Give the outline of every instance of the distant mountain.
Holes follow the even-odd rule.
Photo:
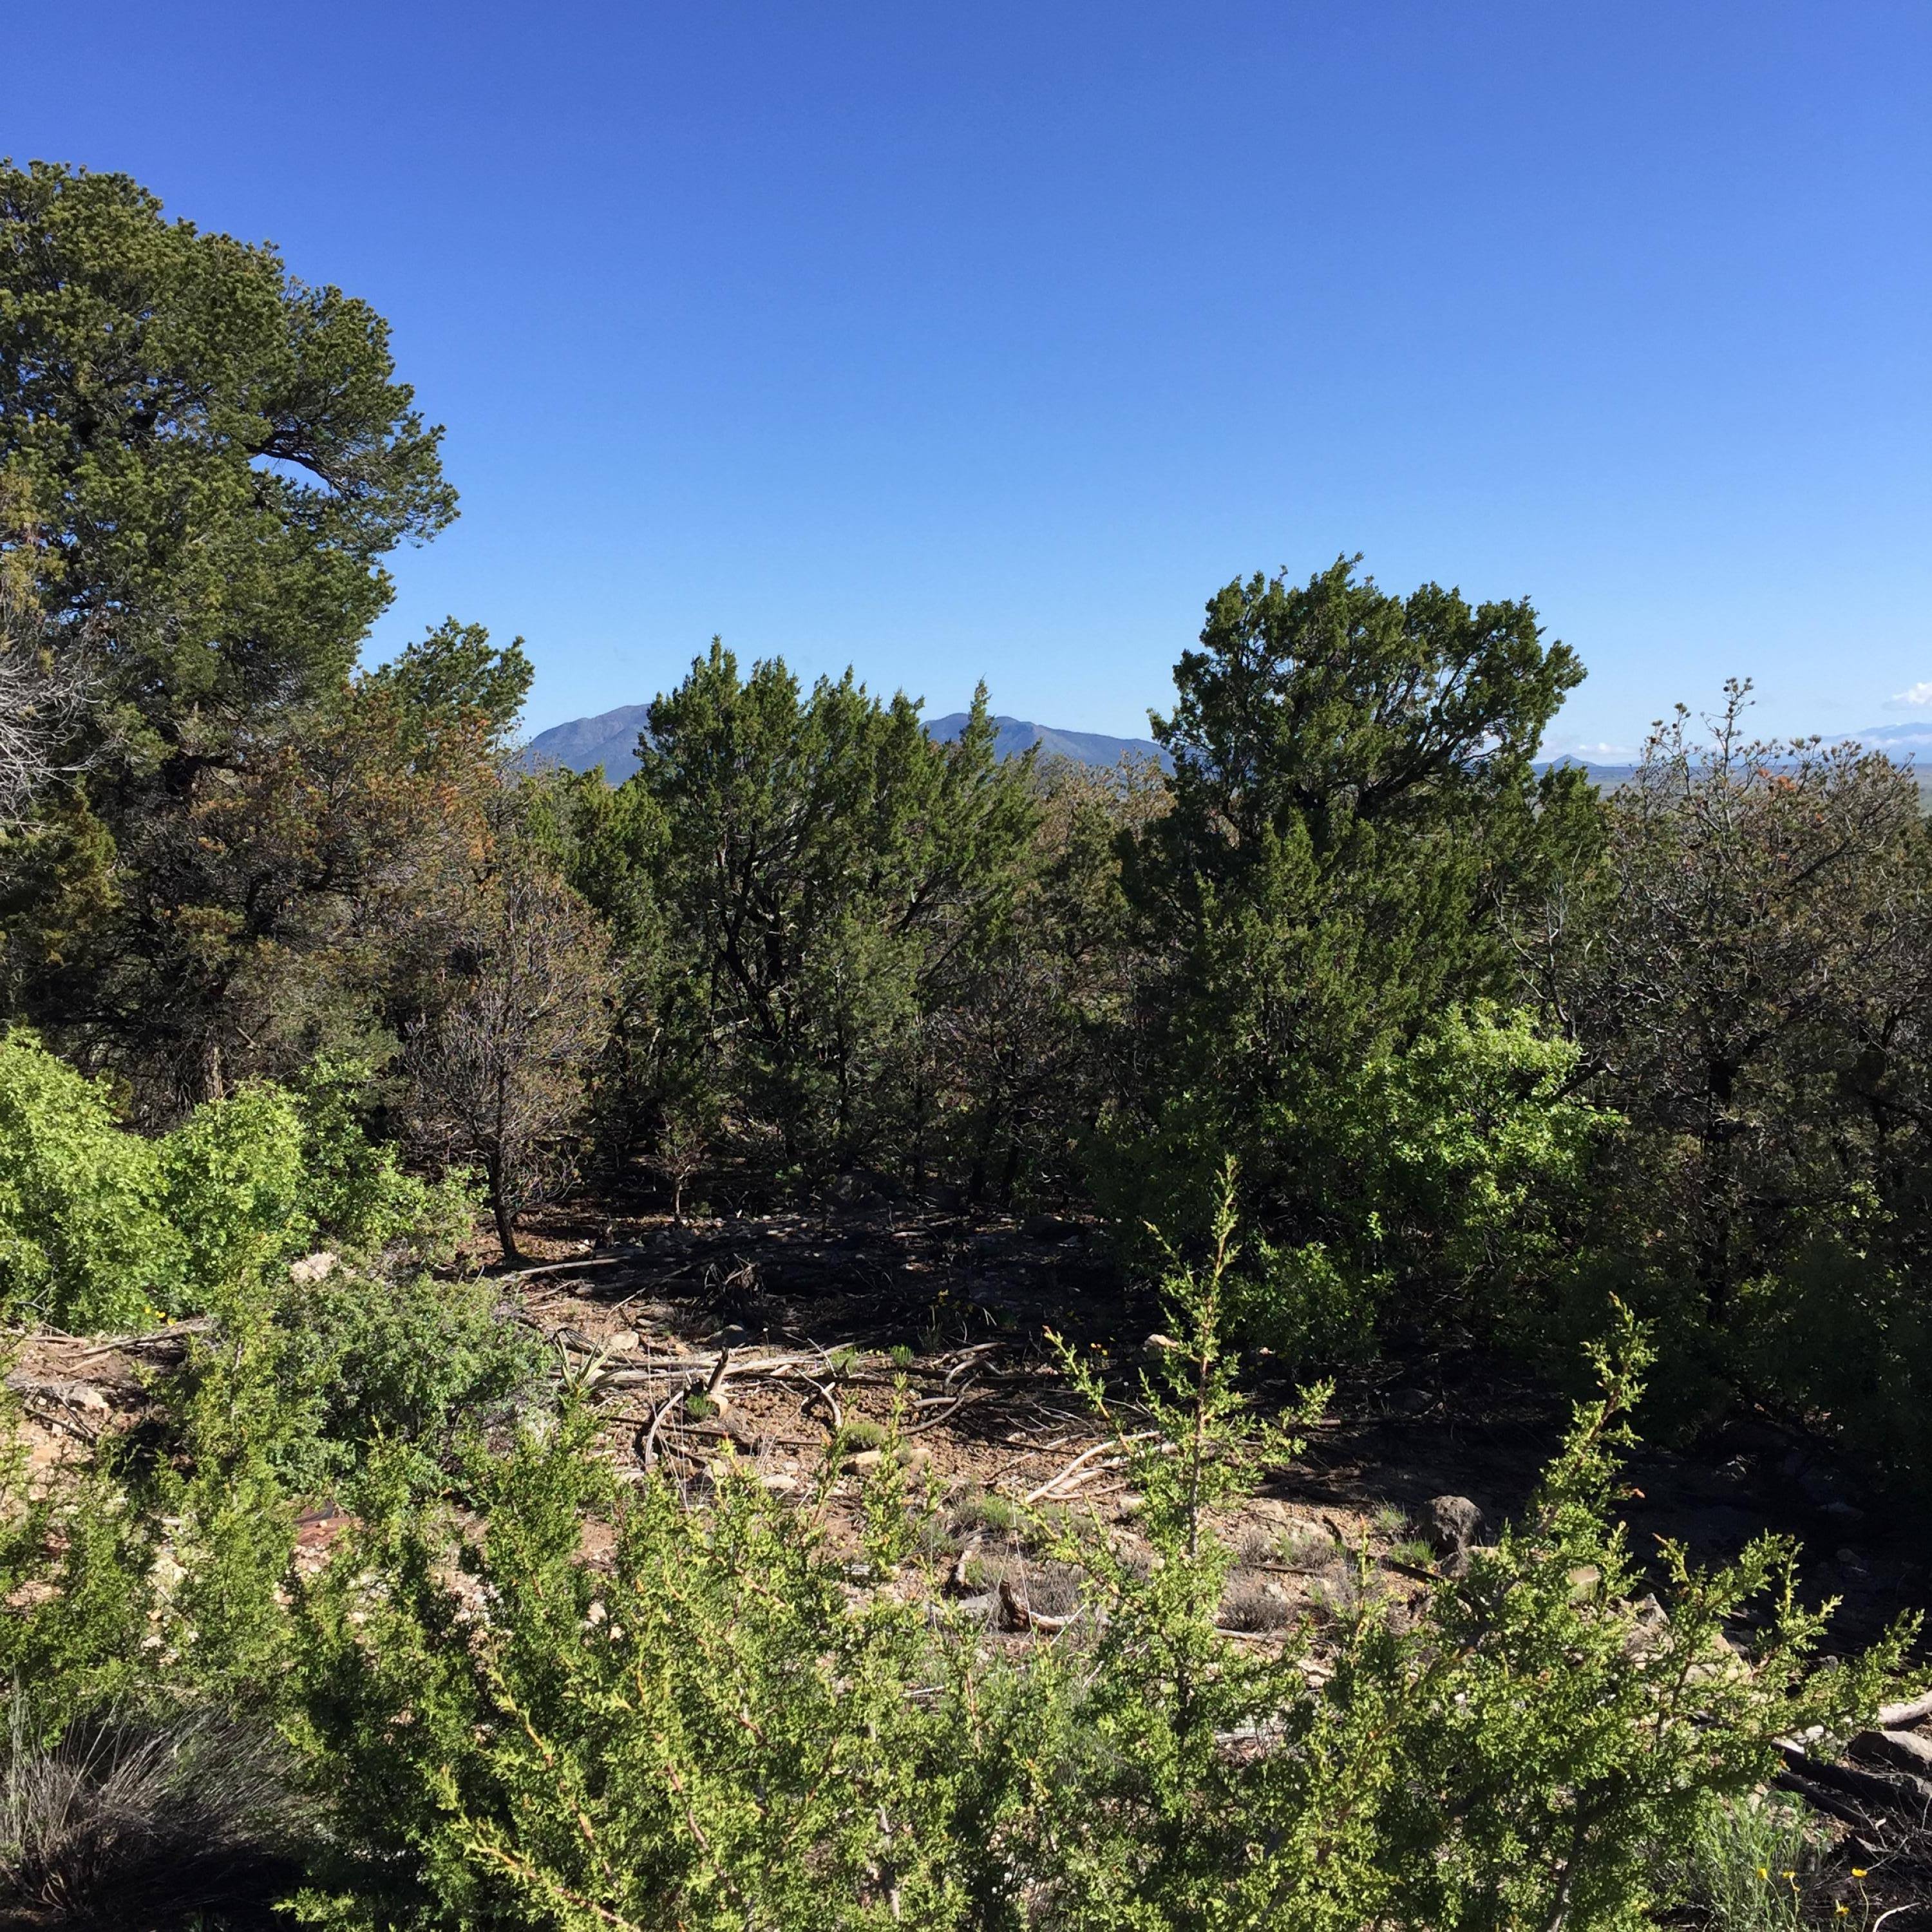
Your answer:
[[[1932,720],[1876,726],[1852,733],[1822,734],[1824,744],[1855,743],[1868,751],[1880,752],[1900,764],[1912,763],[1916,767],[1922,791],[1932,787]],[[1600,764],[1569,754],[1539,762],[1539,770],[1546,766],[1570,766],[1582,770],[1599,790],[1614,790],[1630,781],[1640,768],[1635,762],[1616,764]]]
[[[554,727],[532,739],[524,754],[526,766],[559,766],[581,772],[601,764],[611,783],[620,783],[637,770],[636,744],[646,718],[647,706],[634,704]],[[1058,757],[1095,766],[1112,766],[1124,755],[1154,759],[1164,770],[1173,768],[1171,758],[1152,740],[1066,730],[1002,716],[994,717],[996,752],[1002,758],[1016,756],[1037,745],[1042,760]],[[1932,719],[1881,725],[1844,736],[1897,759],[1915,758],[1922,766],[1922,776],[1932,776]],[[1598,786],[1612,788],[1628,782],[1636,770],[1634,764],[1603,764],[1566,755],[1546,762],[1581,766]],[[927,722],[928,734],[940,742],[956,740],[968,722],[968,713],[956,712]]]
[[[995,752],[1002,758],[1017,756],[1037,746],[1042,761],[1058,757],[1084,764],[1111,767],[1126,756],[1155,760],[1164,770],[1173,769],[1171,757],[1153,740],[1064,730],[997,715],[994,718]],[[969,713],[956,712],[926,722],[927,734],[939,742],[956,741],[969,720]]]
[[[637,740],[646,719],[648,707],[644,705],[623,706],[598,716],[570,721],[536,735],[526,747],[524,761],[526,767],[561,766],[580,773],[601,764],[609,782],[620,784],[638,770]]]
[[[526,767],[559,766],[582,772],[601,764],[609,782],[620,784],[638,770],[637,741],[646,720],[647,706],[634,704],[554,727],[530,740],[524,754]],[[996,752],[1002,758],[1016,756],[1037,745],[1042,760],[1058,757],[1090,765],[1112,766],[1125,754],[1155,759],[1166,770],[1172,762],[1154,741],[1056,729],[1001,716],[994,718]],[[956,741],[968,721],[968,713],[956,712],[927,722],[927,733],[938,742]]]

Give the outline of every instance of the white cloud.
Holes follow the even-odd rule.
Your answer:
[[[1921,681],[1887,699],[1885,709],[1897,710],[1916,710],[1932,708],[1932,681]]]
[[[1631,760],[1636,754],[1634,747],[1604,742],[1590,742],[1576,738],[1562,737],[1546,740],[1542,754],[1547,758],[1571,758],[1594,763],[1616,763]]]

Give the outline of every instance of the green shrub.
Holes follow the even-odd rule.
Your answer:
[[[82,1332],[146,1327],[162,1315],[177,1317],[224,1308],[232,1295],[256,1294],[271,1273],[322,1242],[355,1259],[447,1260],[474,1217],[472,1188],[461,1174],[432,1186],[400,1171],[394,1148],[370,1141],[356,1118],[356,1099],[364,1071],[346,1062],[324,1064],[298,1094],[264,1083],[202,1105],[170,1133],[150,1139],[121,1126],[105,1084],[87,1080],[19,1029],[0,1040],[0,1308],[13,1317]]]
[[[1257,1648],[1218,1630],[1232,1558],[1212,1526],[1313,1413],[1319,1392],[1266,1424],[1250,1413],[1225,1335],[1236,1255],[1230,1184],[1224,1186],[1210,1258],[1166,1277],[1165,1322],[1177,1345],[1125,1391],[1067,1365],[1117,1436],[1155,1560],[1128,1561],[1098,1522],[1070,1510],[1034,1522],[1032,1539],[1069,1582],[1065,1630],[1011,1651],[927,1613],[896,1573],[932,1548],[890,1457],[863,1498],[863,1562],[730,1467],[712,1504],[688,1508],[662,1478],[622,1493],[580,1414],[474,1462],[472,1517],[421,1496],[395,1459],[378,1450],[355,1501],[363,1528],[302,1600],[300,1730],[344,1857],[301,1901],[310,1923],[396,1928],[922,1928],[1190,1930],[1204,1925],[1482,1932],[1641,1927],[1683,1876],[1660,1859],[1771,1774],[1779,1735],[1870,1708],[1910,1631],[1855,1664],[1814,1668],[1820,1620],[1796,1604],[1789,1547],[1764,1538],[1724,1570],[1702,1574],[1666,1547],[1666,1608],[1638,1610],[1639,1577],[1611,1507],[1646,1348],[1628,1320],[1598,1358],[1604,1393],[1586,1405],[1527,1515],[1408,1618],[1396,1618],[1367,1568],[1337,1596],[1318,1672],[1299,1637]],[[586,1561],[585,1519],[610,1526],[611,1556]],[[1761,1610],[1748,1657],[1724,1636]]]
[[[1103,1144],[1096,1158],[1096,1185],[1114,1214],[1135,1228],[1159,1219],[1188,1252],[1208,1244],[1224,1146],[1244,1147],[1244,1196],[1256,1237],[1230,1286],[1234,1326],[1294,1366],[1348,1359],[1372,1347],[1378,1319],[1392,1304],[1408,1312],[1441,1304],[1514,1315],[1525,1291],[1540,1298],[1567,1258],[1565,1238],[1580,1210],[1588,1150],[1614,1118],[1570,1096],[1577,1052],[1520,1012],[1478,1004],[1438,1015],[1411,1042],[1378,1048],[1330,1078],[1297,1078],[1292,1094],[1232,1120],[1220,1094],[1184,1094],[1168,1104],[1158,1130]]]
[[[408,1260],[431,1266],[447,1266],[475,1222],[481,1200],[475,1178],[458,1169],[434,1183],[402,1172],[394,1145],[370,1137],[363,1114],[373,1071],[365,1062],[338,1058],[317,1061],[296,1084],[312,1216],[318,1227],[347,1258],[367,1263],[395,1250]]]
[[[0,1308],[9,1318],[80,1330],[146,1326],[175,1294],[186,1258],[184,1240],[157,1208],[158,1150],[153,1144],[121,1130],[106,1083],[89,1081],[40,1047],[32,1034],[17,1029],[0,1040]]]
[[[290,1483],[305,1493],[319,1491],[355,1468],[375,1443],[410,1447],[420,1455],[424,1480],[430,1480],[456,1436],[512,1410],[540,1381],[547,1363],[536,1333],[500,1312],[496,1285],[475,1279],[444,1280],[418,1270],[389,1276],[336,1270],[316,1282],[292,1284],[278,1294],[276,1312],[278,1400],[301,1410],[304,1426],[284,1458]]]
[[[214,1306],[231,1292],[252,1291],[269,1269],[305,1251],[316,1233],[299,1115],[292,1098],[282,1090],[265,1085],[245,1088],[232,1098],[206,1102],[158,1144],[157,1206],[186,1246],[186,1262],[170,1312],[178,1314]]]
[[[962,1754],[952,1699],[913,1696],[932,1646],[925,1617],[886,1595],[852,1604],[844,1574],[801,1518],[743,1479],[728,1479],[715,1510],[688,1513],[661,1481],[627,1504],[616,1498],[580,1417],[542,1436],[531,1434],[484,1474],[485,1526],[473,1541],[440,1511],[410,1508],[379,1472],[361,1502],[369,1527],[307,1603],[308,1741],[339,1800],[339,1828],[371,1857],[302,1901],[309,1922],[344,1926],[784,1926],[956,1923],[961,1902],[950,1847]],[[610,1520],[617,1539],[606,1572],[578,1560],[584,1517]],[[358,1580],[372,1568],[389,1581],[377,1599]]]

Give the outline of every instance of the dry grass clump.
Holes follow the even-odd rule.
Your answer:
[[[285,1750],[267,1728],[224,1713],[205,1710],[159,1718],[117,1712],[77,1721],[51,1747],[14,1741],[0,1783],[0,1913],[11,1910],[71,1927],[187,1927],[214,1917],[231,1926],[277,1924],[269,1909],[298,1870],[298,1850],[308,1834],[308,1808],[293,1787]]]
[[[1238,1574],[1231,1579],[1223,1595],[1218,1620],[1223,1628],[1252,1633],[1270,1632],[1286,1628],[1294,1621],[1294,1612],[1283,1592],[1262,1578]]]

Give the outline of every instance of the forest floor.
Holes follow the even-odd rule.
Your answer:
[[[558,1369],[587,1387],[620,1471],[640,1472],[648,1455],[698,1489],[727,1442],[778,1493],[813,1497],[836,1425],[844,1426],[845,1463],[823,1500],[833,1534],[854,1533],[868,1441],[898,1414],[902,1450],[941,1503],[940,1529],[966,1557],[954,1581],[1012,1622],[999,1581],[1046,1617],[1065,1614],[1070,1580],[1026,1562],[1020,1513],[1052,1503],[1096,1510],[1130,1554],[1134,1503],[1102,1428],[1068,1384],[1045,1337],[1052,1327],[1129,1384],[1158,1310],[1125,1295],[1096,1231],[1072,1222],[884,1207],[689,1222],[590,1216],[563,1208],[532,1218],[524,1269],[501,1274],[512,1306],[556,1347]],[[1431,1502],[1465,1496],[1482,1513],[1481,1541],[1520,1510],[1563,1433],[1568,1405],[1509,1359],[1476,1349],[1391,1352],[1342,1379],[1300,1458],[1268,1472],[1258,1493],[1219,1526],[1241,1558],[1229,1586],[1228,1622],[1263,1634],[1321,1616],[1358,1586],[1364,1560],[1397,1598],[1423,1588]],[[1821,1445],[1766,1417],[1736,1416],[1689,1449],[1642,1445],[1630,1461],[1624,1515],[1640,1562],[1672,1538],[1700,1563],[1720,1562],[1766,1528],[1801,1540],[1805,1598],[1839,1599],[1832,1640],[1848,1647],[1868,1640],[1902,1610],[1932,1607],[1932,1568],[1880,1502],[1860,1495]],[[49,1334],[20,1340],[8,1382],[24,1398],[32,1465],[73,1462],[142,1406],[145,1374],[179,1347],[178,1329],[116,1346]],[[709,1400],[668,1405],[667,1397],[709,1384]],[[495,1243],[479,1235],[472,1262],[494,1264]]]
[[[1046,1336],[1054,1328],[1126,1388],[1160,1317],[1152,1300],[1125,1292],[1096,1230],[1072,1222],[874,1204],[860,1209],[694,1221],[595,1217],[562,1208],[532,1218],[522,1269],[496,1269],[495,1243],[479,1234],[470,1261],[496,1274],[510,1307],[552,1345],[556,1373],[585,1390],[619,1474],[634,1480],[656,1462],[696,1496],[708,1490],[728,1448],[770,1490],[819,1511],[833,1547],[856,1548],[866,1470],[892,1452],[934,1499],[925,1572],[957,1616],[982,1622],[989,1641],[1021,1644],[1078,1621],[1081,1577],[1028,1537],[1026,1513],[1057,1505],[1095,1514],[1117,1555],[1130,1564],[1147,1552],[1112,1438],[1070,1387]],[[1396,1348],[1342,1378],[1300,1456],[1267,1472],[1258,1492],[1216,1524],[1237,1554],[1220,1620],[1245,1640],[1270,1646],[1312,1627],[1310,1670],[1320,1675],[1321,1626],[1362,1588],[1383,1592],[1398,1621],[1430,1587],[1438,1554],[1426,1540],[1436,1498],[1465,1497],[1482,1514],[1479,1543],[1521,1510],[1564,1432],[1568,1405],[1516,1364],[1490,1352]],[[1901,1610],[1932,1606],[1932,1569],[1878,1500],[1860,1495],[1822,1446],[1768,1418],[1740,1415],[1684,1449],[1642,1445],[1630,1459],[1624,1514],[1639,1562],[1654,1564],[1660,1538],[1681,1541],[1699,1564],[1721,1562],[1766,1528],[1799,1539],[1806,1600],[1838,1598],[1829,1643],[1848,1650],[1871,1638]],[[30,1462],[45,1474],[85,1460],[98,1438],[140,1414],[149,1371],[180,1351],[179,1330],[112,1345],[45,1334],[19,1340],[8,1382],[24,1401]],[[1932,1904],[1932,1820],[1918,1825],[1886,1903]],[[298,1562],[319,1564],[346,1520],[324,1499],[302,1521]],[[1837,1878],[1879,1851],[1840,1820]]]
[[[1096,1232],[1076,1222],[880,1206],[866,1210],[670,1223],[548,1216],[526,1242],[532,1267],[514,1279],[525,1312],[592,1387],[619,1465],[638,1467],[663,1399],[724,1367],[710,1408],[694,1426],[682,1406],[664,1418],[650,1451],[698,1484],[728,1438],[772,1489],[807,1494],[837,1423],[884,1425],[898,1407],[902,1451],[932,1483],[946,1530],[996,1599],[1000,1576],[1045,1616],[1066,1613],[1066,1580],[1025,1568],[1018,1510],[1058,1502],[1096,1510],[1130,1550],[1133,1500],[1108,1452],[1108,1436],[1069,1387],[1045,1339],[1049,1326],[1130,1376],[1158,1310],[1125,1297]],[[1241,1558],[1229,1586],[1228,1622],[1259,1631],[1286,1628],[1356,1588],[1364,1553],[1394,1594],[1415,1592],[1434,1498],[1466,1496],[1483,1513],[1486,1538],[1521,1508],[1562,1435],[1568,1406],[1514,1363],[1473,1348],[1389,1354],[1343,1379],[1300,1458],[1269,1473],[1259,1493],[1220,1526]],[[1822,1446],[1766,1418],[1740,1416],[1686,1450],[1642,1445],[1631,1460],[1624,1514],[1640,1562],[1670,1538],[1703,1564],[1723,1561],[1766,1528],[1800,1539],[1807,1598],[1838,1598],[1833,1641],[1859,1644],[1904,1610],[1932,1605],[1932,1570],[1880,1504],[1860,1495]],[[848,1470],[830,1494],[832,1520],[856,1510],[860,1470]]]

